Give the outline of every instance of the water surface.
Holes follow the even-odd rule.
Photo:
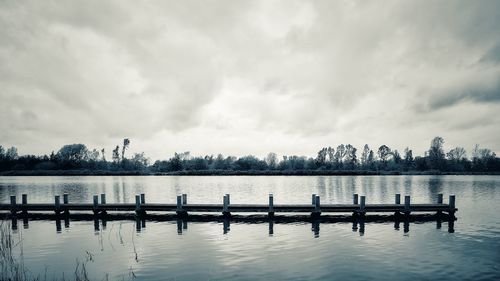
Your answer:
[[[366,196],[367,203],[393,203],[395,193],[410,195],[414,204],[435,202],[438,193],[444,193],[446,203],[448,194],[456,194],[456,204],[459,209],[452,234],[448,230],[446,221],[440,229],[436,222],[411,223],[408,230],[396,229],[393,222],[366,222],[362,232],[346,222],[324,223],[315,226],[306,222],[284,223],[256,223],[192,222],[160,221],[145,221],[139,231],[135,220],[104,221],[71,221],[58,226],[55,221],[33,220],[23,223],[21,219],[13,235],[19,239],[25,265],[35,274],[60,277],[63,271],[67,276],[74,271],[76,260],[85,261],[91,277],[101,281],[107,274],[110,280],[135,278],[139,280],[331,280],[416,280],[491,280],[500,279],[500,216],[498,210],[500,176],[254,176],[217,176],[199,177],[183,176],[161,177],[0,177],[0,201],[7,203],[10,195],[28,194],[29,202],[53,202],[54,195],[69,193],[71,202],[91,202],[94,194],[106,193],[108,202],[134,202],[135,193],[145,193],[147,202],[175,202],[176,194],[187,193],[189,203],[221,203],[223,194],[231,193],[231,203],[267,203],[268,193],[274,193],[275,204],[288,203],[309,203],[311,194],[320,194],[322,203],[350,203],[355,192]]]

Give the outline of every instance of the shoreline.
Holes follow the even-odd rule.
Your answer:
[[[243,171],[225,170],[188,170],[172,172],[127,171],[90,170],[13,170],[9,171],[0,172],[0,176],[8,177],[11,176],[386,176],[409,175],[500,175],[500,172],[447,172],[434,170],[422,171],[380,171],[358,170],[270,170],[266,171],[252,170]]]

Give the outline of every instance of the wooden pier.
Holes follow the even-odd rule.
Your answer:
[[[135,203],[106,203],[106,194],[94,195],[92,203],[70,203],[69,195],[64,193],[62,203],[60,196],[56,195],[53,203],[28,203],[28,194],[22,194],[22,201],[18,203],[15,196],[10,196],[10,204],[0,204],[0,210],[9,211],[13,215],[31,212],[53,212],[57,215],[67,215],[71,212],[91,212],[95,215],[103,215],[109,212],[135,212],[137,216],[142,216],[149,212],[163,212],[174,213],[180,217],[184,217],[191,213],[220,213],[224,216],[229,216],[233,213],[267,213],[270,217],[277,213],[309,213],[314,217],[318,217],[323,213],[351,213],[355,216],[363,216],[367,213],[391,213],[408,216],[412,213],[423,213],[434,212],[438,214],[446,213],[452,217],[457,210],[455,206],[455,195],[450,195],[447,205],[443,201],[443,194],[438,194],[435,203],[411,203],[411,196],[405,196],[403,205],[401,202],[401,195],[396,193],[394,204],[366,204],[366,197],[354,193],[352,204],[320,204],[320,195],[312,194],[311,203],[307,204],[274,204],[274,196],[270,193],[268,204],[231,204],[229,193],[223,196],[222,204],[188,204],[186,194],[178,195],[175,203],[146,203],[145,194],[139,194],[135,196]]]

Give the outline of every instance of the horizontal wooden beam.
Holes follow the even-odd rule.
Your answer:
[[[132,212],[136,211],[136,204],[130,203],[111,203],[95,205],[90,203],[71,203],[58,205],[47,203],[29,203],[15,206],[18,211],[54,211],[57,207],[62,211],[92,211],[96,210],[111,211],[128,211]],[[287,212],[296,213],[305,212],[315,212],[316,206],[305,204],[273,204],[273,208],[274,212]],[[269,212],[269,204],[231,204],[226,206],[228,212]],[[412,212],[452,211],[456,211],[459,209],[451,208],[449,204],[411,204],[408,209]],[[181,206],[185,212],[222,212],[224,208],[223,204],[186,204]],[[365,204],[364,208],[364,212],[405,212],[405,206],[400,204]],[[359,205],[349,204],[321,204],[321,213],[330,212],[355,212],[360,210]],[[178,209],[176,204],[146,203],[140,205],[141,209],[145,211],[157,211],[174,212]],[[12,205],[10,204],[0,204],[0,210],[11,211]]]

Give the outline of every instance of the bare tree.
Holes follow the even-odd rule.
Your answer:
[[[130,144],[130,140],[127,138],[126,137],[123,141],[122,154],[122,158],[121,156],[122,162],[125,160],[124,154],[125,156],[125,152],[128,147]]]
[[[356,156],[357,149],[353,146],[351,144],[347,144],[345,147],[345,163],[347,163],[348,164],[350,169],[356,168],[355,167],[357,163],[357,154]]]
[[[445,154],[443,149],[444,139],[441,137],[437,136],[431,141],[431,145],[429,150],[428,153],[428,158],[432,169],[440,169],[444,166]]]
[[[406,169],[410,169],[413,165],[414,164],[414,160],[412,150],[410,150],[407,146],[404,151],[404,165]]]
[[[112,159],[114,163],[119,163],[120,161],[119,148],[118,144],[115,149],[112,152]]]
[[[368,144],[365,144],[363,150],[363,151],[361,155],[361,164],[366,167],[368,163],[367,164],[370,151]]]
[[[265,160],[265,161],[269,167],[269,168],[274,169],[277,167],[278,161],[277,154],[273,152],[270,152],[267,156]]]
[[[323,148],[319,151],[318,151],[316,159],[316,163],[318,166],[322,166],[326,163],[327,155],[327,148]]]
[[[336,161],[340,164],[342,164],[344,158],[346,154],[346,150],[344,145],[342,144],[337,147],[337,152],[335,153],[335,157]]]
[[[458,147],[451,149],[446,155],[449,160],[455,161],[459,161],[465,159],[466,159],[466,150],[462,147]]]
[[[13,147],[8,148],[5,153],[4,157],[7,159],[11,160],[15,160],[18,159],[18,152],[17,148],[12,146]]]
[[[379,147],[378,151],[378,155],[380,159],[384,164],[384,166],[387,162],[388,158],[391,154],[391,150],[388,146],[384,145],[383,145]]]
[[[327,157],[328,156],[327,160],[331,165],[334,161],[335,157],[335,152],[334,148],[333,148],[329,146],[326,150]]]

